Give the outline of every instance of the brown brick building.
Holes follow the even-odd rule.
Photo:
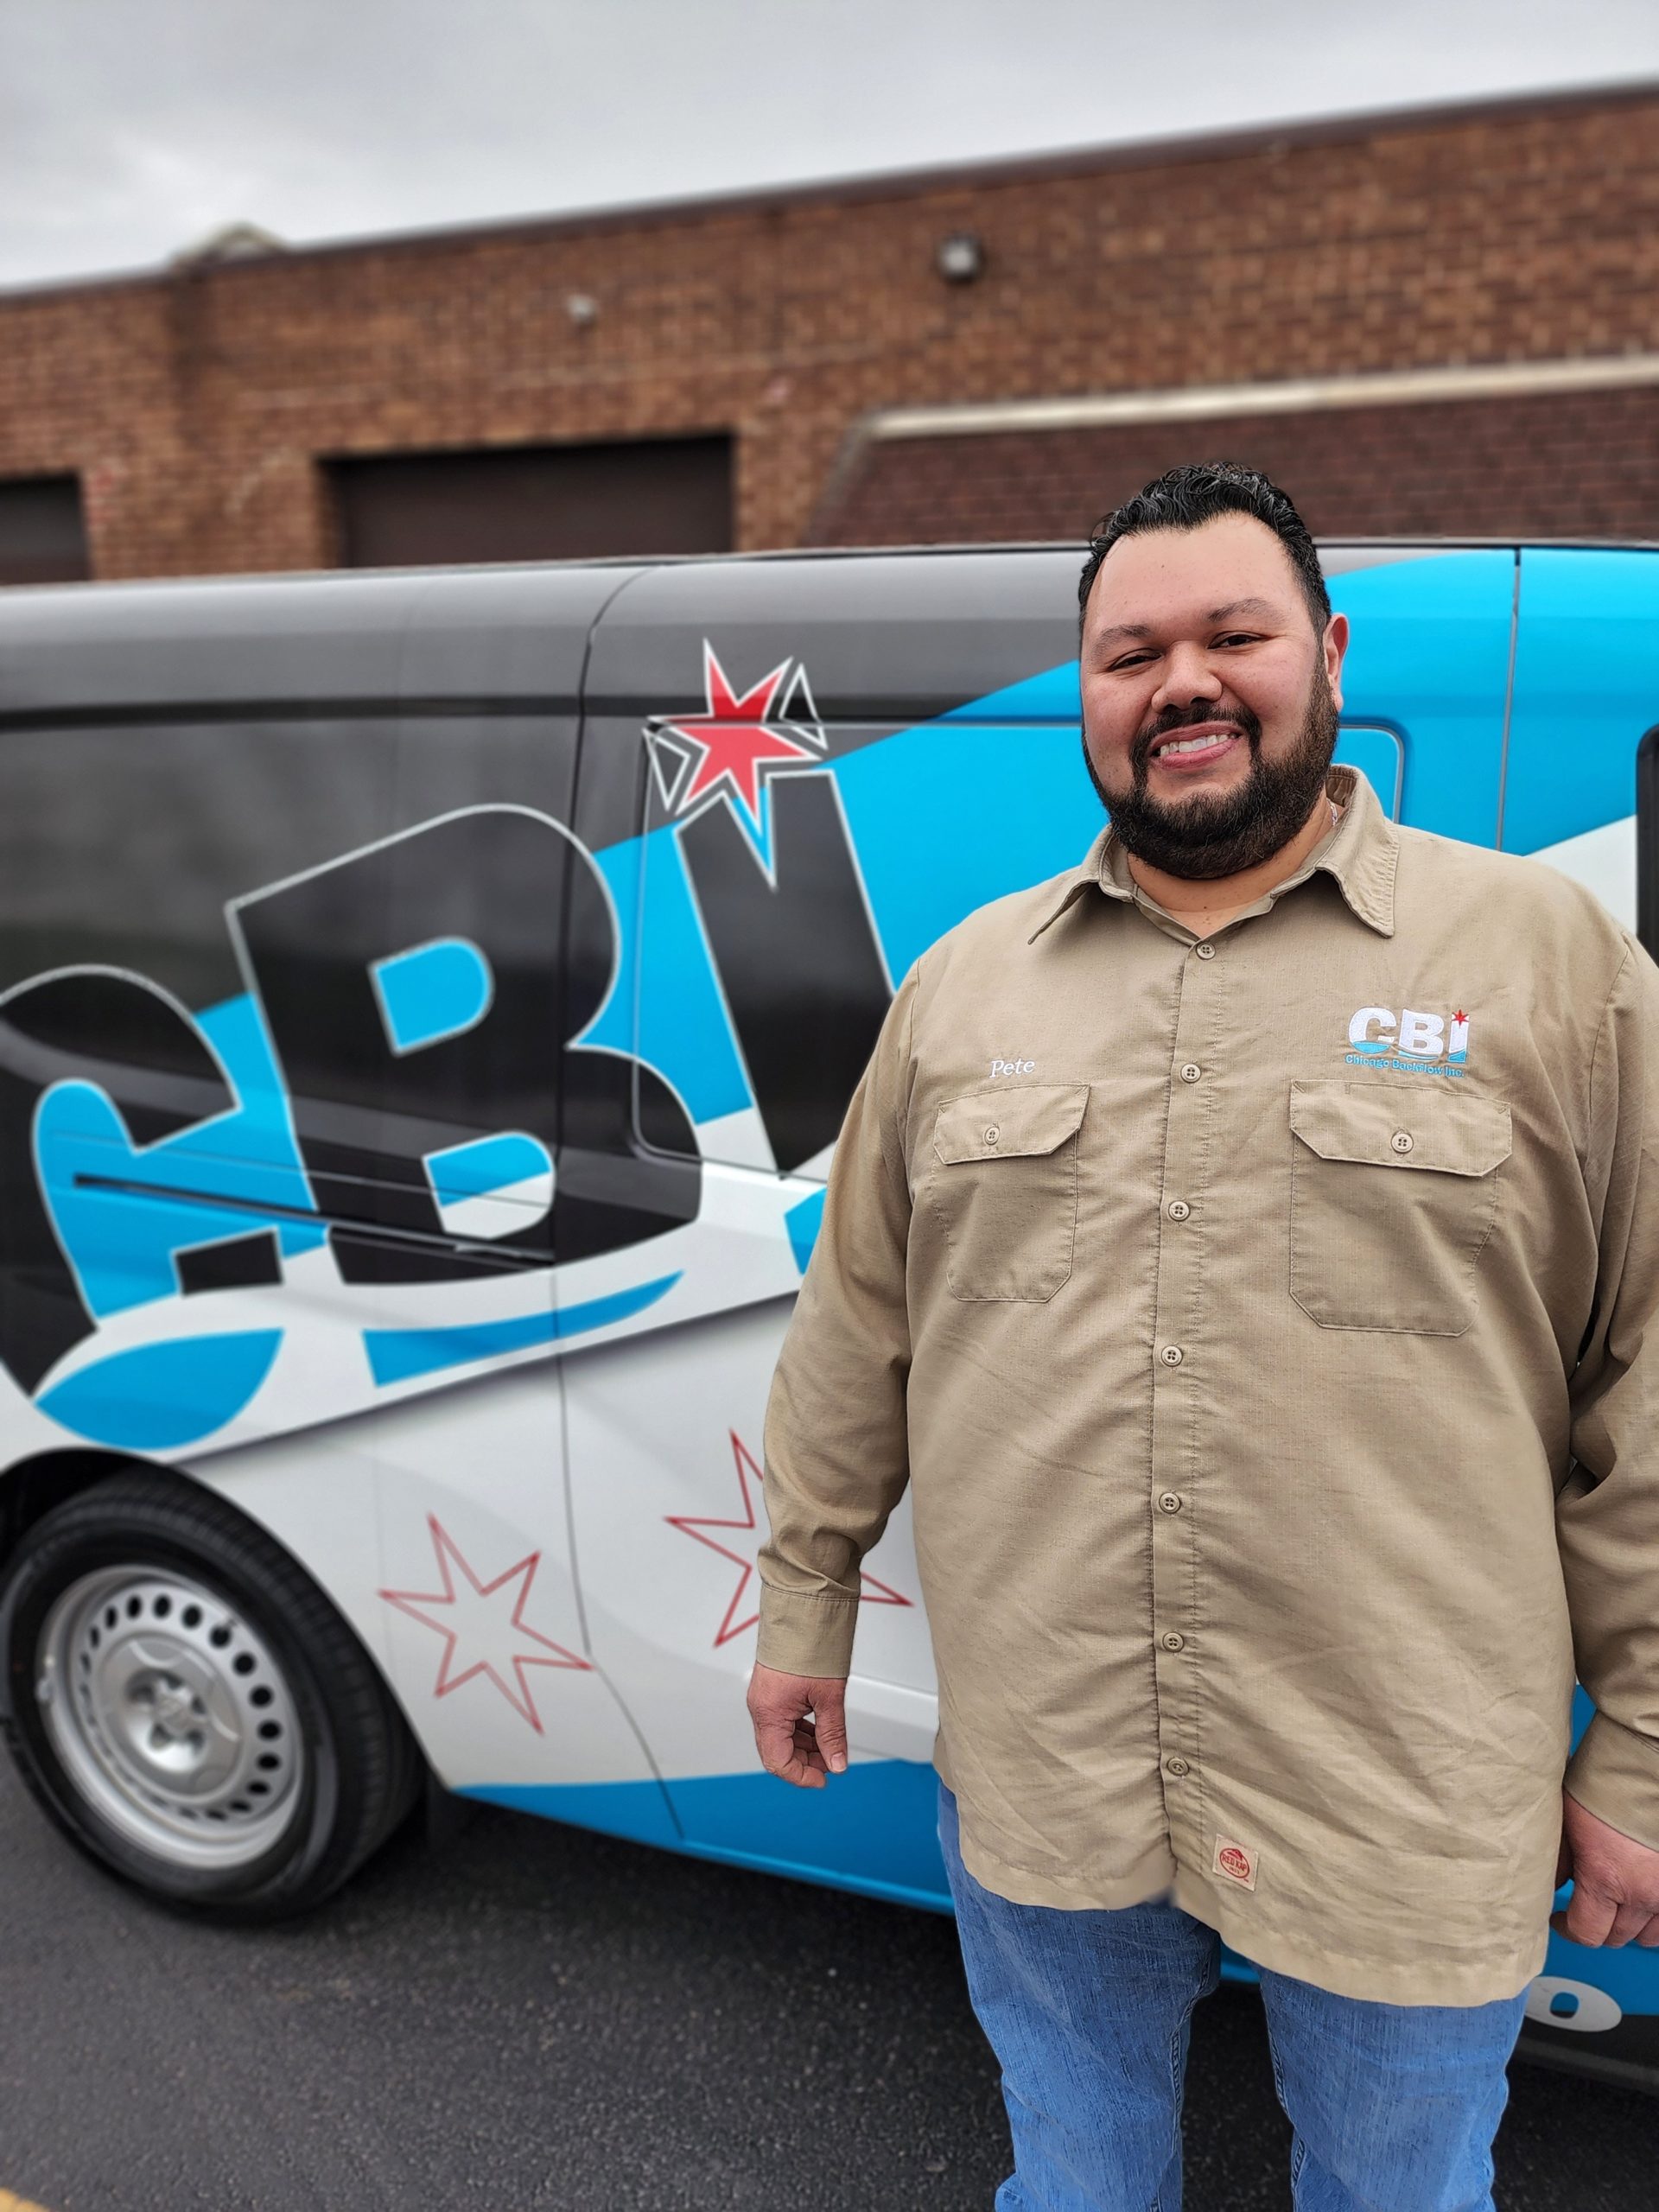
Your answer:
[[[1066,536],[1171,460],[1223,450],[1269,467],[1324,531],[1659,537],[1659,85],[1121,149],[565,219],[290,251],[204,254],[149,274],[0,295],[0,576],[178,575],[385,561]]]

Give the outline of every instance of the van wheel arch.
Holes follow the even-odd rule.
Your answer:
[[[31,1527],[60,1504],[116,1474],[152,1471],[148,1464],[124,1453],[92,1448],[64,1447],[41,1452],[15,1462],[0,1478],[0,1578],[15,1548]]]

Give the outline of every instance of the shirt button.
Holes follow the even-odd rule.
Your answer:
[[[1166,1366],[1174,1368],[1182,1363],[1185,1356],[1181,1347],[1169,1344],[1161,1348],[1159,1357]]]
[[[1189,1218],[1192,1210],[1189,1203],[1176,1199],[1170,1202],[1167,1210],[1169,1217],[1177,1222],[1184,1222]]]
[[[1159,1510],[1166,1514],[1175,1514],[1182,1510],[1184,1500],[1179,1494],[1167,1491],[1160,1495],[1157,1502]]]
[[[1180,1079],[1185,1083],[1191,1084],[1198,1082],[1200,1078],[1202,1071],[1198,1064],[1189,1062],[1181,1065],[1179,1071]]]
[[[1197,957],[1206,960],[1214,958],[1216,950],[1215,946],[1207,941],[1201,941],[1194,948]]]
[[[994,1124],[987,1127],[983,1133],[983,1141],[988,1145],[995,1146],[1000,1140],[1000,1126]]]
[[[1408,1154],[1414,1147],[1414,1140],[1409,1134],[1402,1130],[1395,1132],[1390,1140],[1391,1147],[1395,1153],[1401,1154]]]
[[[1184,1648],[1185,1639],[1180,1633],[1174,1631],[1166,1631],[1160,1640],[1165,1649],[1173,1652],[1179,1651]]]
[[[1190,1764],[1185,1758],[1173,1755],[1165,1761],[1166,1772],[1177,1778],[1184,1777],[1190,1770]]]

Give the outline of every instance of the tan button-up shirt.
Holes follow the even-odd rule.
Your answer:
[[[925,954],[901,987],[839,1141],[820,1236],[779,1368],[767,1419],[760,1659],[803,1674],[849,1671],[862,1556],[907,1484],[940,1683],[939,1770],[959,1799],[965,1864],[1004,1897],[1063,1908],[1125,1906],[1166,1890],[1251,1960],[1344,1994],[1400,2003],[1473,2004],[1515,1993],[1543,1963],[1565,1775],[1580,1802],[1630,1836],[1659,1845],[1659,971],[1588,894],[1544,867],[1389,825],[1367,785],[1336,769],[1342,822],[1300,872],[1205,942],[1138,893],[1108,831],[1078,872],[980,909]],[[1574,1665],[1600,1709],[1567,1770]]]

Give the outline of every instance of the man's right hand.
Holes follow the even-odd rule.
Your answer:
[[[848,1763],[844,1704],[844,1679],[794,1675],[756,1664],[747,1699],[760,1762],[767,1770],[798,1787],[823,1788],[828,1772],[843,1773]]]

